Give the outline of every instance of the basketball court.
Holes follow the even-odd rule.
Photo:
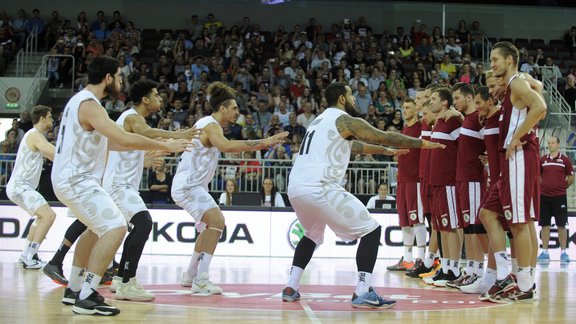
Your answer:
[[[355,276],[355,264],[353,258],[314,258],[304,274],[301,287],[302,299],[296,303],[285,303],[281,301],[281,289],[286,281],[291,262],[291,258],[249,257],[225,257],[216,255],[212,262],[211,280],[223,287],[225,293],[221,296],[191,296],[188,289],[179,285],[180,277],[189,260],[188,256],[171,256],[143,255],[138,275],[138,281],[157,296],[155,301],[148,303],[115,301],[108,288],[102,287],[100,291],[110,303],[120,308],[121,313],[114,317],[102,317],[74,315],[70,306],[65,306],[60,303],[64,288],[55,284],[39,270],[22,270],[17,264],[19,252],[1,252],[0,257],[0,272],[2,276],[0,283],[0,312],[4,323],[81,323],[102,322],[119,323],[123,322],[152,323],[228,322],[239,323],[272,322],[335,323],[363,323],[389,321],[416,322],[443,320],[465,320],[470,323],[479,322],[567,322],[576,317],[576,293],[569,287],[576,287],[576,263],[564,264],[552,261],[547,265],[539,265],[537,269],[538,301],[503,305],[479,302],[476,295],[465,295],[453,289],[429,287],[419,280],[408,278],[401,272],[386,271],[385,267],[398,261],[391,259],[379,259],[372,279],[378,292],[386,298],[397,300],[396,308],[383,310],[358,310],[350,307],[350,299],[354,290]],[[64,273],[69,274],[72,254],[65,260]],[[47,259],[51,253],[41,253],[42,258]]]

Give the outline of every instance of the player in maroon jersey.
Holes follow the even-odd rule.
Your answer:
[[[485,235],[485,231],[477,214],[480,206],[480,201],[485,188],[482,184],[482,179],[484,175],[484,168],[478,157],[485,151],[485,146],[480,132],[482,128],[474,102],[475,91],[473,87],[464,83],[457,83],[452,87],[453,105],[458,111],[463,114],[464,118],[458,139],[458,151],[456,175],[457,203],[459,218],[463,223],[467,263],[465,275],[456,281],[447,283],[448,287],[458,288],[463,285],[470,285],[484,274],[484,249],[480,244],[477,235]],[[486,253],[488,248],[486,244]]]
[[[457,116],[447,116],[453,101],[451,90],[447,88],[440,88],[432,91],[431,100],[431,112],[436,114],[436,120],[431,137],[431,142],[437,142],[447,145],[441,154],[430,153],[430,176],[429,183],[432,187],[431,207],[432,217],[439,224],[442,240],[443,260],[442,271],[429,280],[424,281],[443,288],[447,282],[455,280],[460,277],[459,263],[460,253],[462,243],[457,229],[464,227],[462,223],[458,218],[456,203],[456,163],[458,146],[457,142],[462,122]]]
[[[404,271],[419,266],[424,258],[426,244],[427,232],[424,223],[424,218],[423,207],[420,190],[419,175],[419,166],[421,150],[418,148],[412,148],[408,153],[398,157],[397,200],[397,207],[400,227],[402,228],[403,241],[404,245],[404,255],[397,264],[387,267],[390,271],[400,270]],[[418,108],[413,100],[409,98],[404,100],[403,107],[404,129],[403,127],[402,134],[413,137],[420,137],[422,125],[418,118]],[[413,261],[412,251],[414,239],[416,237],[417,247],[417,258]]]
[[[502,115],[499,127],[499,145],[501,160],[501,173],[497,184],[493,187],[481,212],[483,221],[489,236],[497,266],[497,281],[488,292],[490,302],[504,302],[533,299],[533,289],[531,261],[536,244],[532,236],[533,218],[539,218],[539,183],[538,179],[539,157],[539,146],[536,134],[537,123],[546,115],[546,105],[542,97],[532,89],[529,82],[518,74],[518,51],[514,45],[508,42],[501,42],[494,45],[491,54],[491,67],[496,77],[502,77],[506,85],[506,89],[501,111]],[[518,266],[517,285],[509,270],[504,238],[501,234],[502,226],[498,220],[499,214],[503,215],[510,227],[518,246],[517,250]]]

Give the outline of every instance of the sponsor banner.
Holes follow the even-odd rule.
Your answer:
[[[292,257],[295,247],[305,232],[298,222],[294,212],[286,211],[255,211],[223,210],[226,221],[226,228],[223,233],[216,251],[217,255],[239,256]],[[191,255],[198,234],[195,230],[193,220],[185,211],[178,209],[149,209],[154,222],[152,231],[143,253],[147,254],[180,255]],[[21,208],[11,205],[0,205],[0,250],[20,251],[23,247],[24,241],[33,220]],[[402,233],[398,223],[398,215],[390,213],[372,213],[372,216],[383,226],[379,258],[401,258],[403,252]],[[343,242],[328,228],[326,228],[324,242],[315,252],[314,257],[355,257],[358,241]],[[54,207],[57,216],[53,226],[41,247],[41,252],[52,252],[58,249],[68,226],[76,219],[67,216],[69,211],[64,207]],[[552,260],[558,260],[560,252],[557,231],[552,227],[551,232],[550,251]],[[570,246],[576,244],[576,225],[569,225]],[[572,259],[576,259],[576,250],[572,248],[568,250]]]

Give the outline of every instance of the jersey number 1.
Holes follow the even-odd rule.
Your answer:
[[[314,135],[315,131],[311,131],[313,132],[306,132],[300,148],[299,155],[308,154],[309,152],[310,147],[312,139]]]

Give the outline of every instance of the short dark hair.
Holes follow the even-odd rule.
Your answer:
[[[329,107],[332,107],[336,105],[340,96],[345,95],[347,91],[346,86],[347,85],[341,82],[334,82],[329,85],[326,89],[325,93],[325,97]]]
[[[429,90],[434,91],[434,90],[439,88],[441,86],[436,83],[431,83],[425,87],[425,90]]]
[[[489,101],[487,100],[494,98],[490,95],[489,90],[490,89],[486,86],[481,86],[483,87],[479,87],[476,93],[476,95],[480,97],[483,101]]]
[[[150,95],[153,89],[158,87],[158,85],[155,81],[148,79],[141,79],[136,82],[131,86],[130,90],[129,97],[133,103],[133,104],[137,105],[141,104],[143,97]]]
[[[46,117],[48,113],[52,111],[51,107],[40,105],[36,105],[38,106],[33,107],[30,114],[31,115],[31,119],[33,124],[37,124],[40,120],[41,117]]]
[[[506,58],[510,56],[512,56],[513,60],[513,62],[517,67],[519,56],[519,52],[515,45],[510,42],[504,41],[503,42],[499,42],[494,45],[492,49],[493,50],[494,50],[498,49],[501,54]]]
[[[559,137],[552,135],[548,137],[551,138],[555,138],[556,139],[556,143],[559,144],[560,143],[559,138]]]
[[[207,89],[208,93],[210,96],[209,103],[213,112],[218,111],[221,105],[227,105],[229,100],[233,100],[236,99],[236,91],[227,85],[221,82],[213,82]]]
[[[449,108],[453,103],[452,93],[450,89],[446,87],[441,87],[436,89],[435,89],[431,92],[435,93],[434,92],[438,93],[439,97],[441,101],[447,101],[447,107]]]
[[[95,85],[100,84],[106,76],[108,74],[114,76],[119,68],[119,62],[117,59],[107,56],[101,56],[93,59],[93,60],[88,67],[88,83]]]
[[[475,92],[474,88],[470,85],[462,82],[457,82],[452,88],[452,92],[455,92],[459,90],[461,93],[465,95],[465,96],[470,95],[473,97],[475,96]]]

